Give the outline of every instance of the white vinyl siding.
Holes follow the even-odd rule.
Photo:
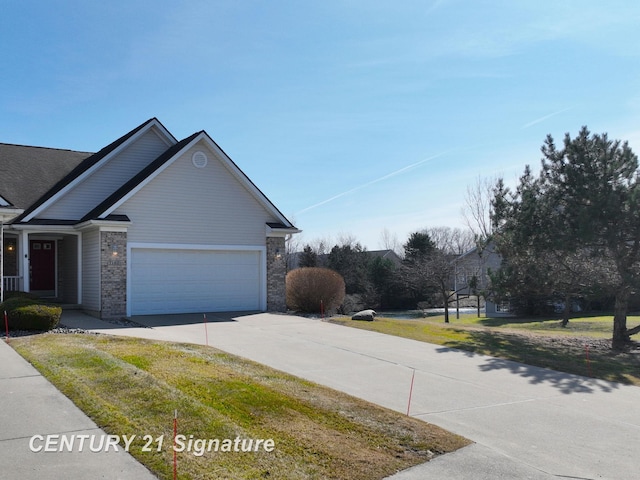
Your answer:
[[[130,315],[260,310],[264,309],[264,277],[261,257],[264,253],[260,250],[248,250],[160,248],[132,248],[130,255],[130,284],[128,297],[130,302]]]
[[[203,142],[199,142],[171,164],[113,212],[127,215],[132,222],[128,229],[128,242],[179,243],[223,245],[265,245],[265,223],[277,221],[247,189],[214,155]],[[196,168],[191,161],[194,151],[205,151],[210,160],[205,168]]]
[[[85,309],[96,312],[100,311],[100,261],[99,232],[97,229],[90,231],[84,232],[82,236],[82,263],[83,267],[82,276],[82,304]]]
[[[38,215],[39,218],[48,219],[61,219],[78,220],[94,208],[164,152],[169,146],[164,139],[159,136],[154,129],[150,129],[132,144],[112,158],[59,199],[45,210]]]

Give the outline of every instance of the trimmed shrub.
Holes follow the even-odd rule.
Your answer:
[[[14,296],[14,297],[7,299],[2,303],[0,305],[0,311],[4,312],[5,311],[9,314],[14,310],[19,307],[36,304],[39,303],[43,303],[35,299],[24,296]]]
[[[31,330],[46,331],[56,327],[59,323],[62,311],[61,307],[46,304],[40,300],[26,296],[15,296],[8,299],[0,305],[0,310],[2,318],[6,310],[8,320],[9,328],[13,330]],[[2,323],[4,329],[4,320]]]
[[[312,267],[294,269],[288,273],[286,279],[286,299],[288,308],[295,311],[306,313],[315,313],[320,312],[322,303],[326,312],[333,311],[342,304],[345,294],[345,282],[341,275],[334,271],[326,268]]]
[[[57,306],[38,304],[32,304],[19,307],[13,310],[9,315],[9,323],[14,325],[14,328],[22,330],[35,330],[46,331],[56,327],[59,323],[62,311],[61,307]]]

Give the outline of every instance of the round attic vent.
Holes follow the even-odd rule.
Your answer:
[[[203,168],[207,165],[208,161],[208,157],[205,153],[201,151],[196,151],[192,156],[192,162],[195,167],[199,168]]]

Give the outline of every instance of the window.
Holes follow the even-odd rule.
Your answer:
[[[510,301],[509,300],[505,300],[500,302],[496,304],[496,311],[502,313],[510,313],[511,311]]]

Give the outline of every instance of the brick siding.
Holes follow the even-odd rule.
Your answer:
[[[126,285],[127,263],[126,253],[127,249],[127,232],[101,232],[101,318],[121,318],[126,316]],[[116,253],[114,256],[114,248]]]
[[[285,247],[285,239],[281,237],[270,237],[266,239],[267,253],[267,311],[276,312],[286,312],[286,293],[285,286],[286,270]]]

